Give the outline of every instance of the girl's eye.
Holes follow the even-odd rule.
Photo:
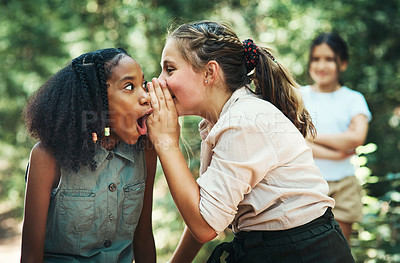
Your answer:
[[[147,83],[149,82],[145,81],[144,81],[142,85],[143,89],[147,92],[148,92]]]
[[[166,70],[169,74],[170,73],[175,69],[171,67],[167,67]]]
[[[127,90],[131,91],[131,90],[135,89],[134,88],[133,84],[129,84],[127,85],[126,85],[124,89]]]

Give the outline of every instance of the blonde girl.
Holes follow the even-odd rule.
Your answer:
[[[180,26],[168,36],[162,55],[162,74],[148,85],[154,112],[149,118],[149,134],[160,160],[173,198],[187,226],[170,262],[191,262],[203,243],[213,239],[229,226],[236,236],[232,242],[219,244],[215,249],[207,262],[219,262],[224,251],[229,252],[226,262],[353,262],[349,247],[331,211],[335,201],[327,196],[328,186],[314,163],[311,150],[303,137],[312,134],[313,128],[309,114],[304,107],[296,84],[290,75],[268,49],[259,47],[251,40],[241,41],[228,25],[215,22],[201,21]],[[199,127],[202,144],[200,176],[197,182],[193,177],[178,146],[179,134],[178,116],[197,115],[204,118]],[[254,83],[255,91],[251,90],[250,83]]]

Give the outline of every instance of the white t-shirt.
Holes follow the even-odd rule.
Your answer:
[[[200,176],[197,181],[200,187],[200,212],[209,225],[218,233],[222,231],[231,224],[234,232],[243,231],[281,230],[295,227],[305,224],[322,215],[328,207],[334,207],[334,200],[327,196],[328,186],[314,163],[311,150],[298,130],[283,113],[270,103],[257,97],[242,87],[233,93],[222,109],[220,116],[215,126],[204,120],[199,125],[202,142]]]
[[[313,91],[311,86],[305,86],[301,88],[305,105],[312,118],[318,134],[328,134],[341,133],[347,130],[353,117],[359,114],[364,114],[370,122],[371,115],[364,97],[361,93],[350,89],[344,86],[333,92],[326,93]],[[354,167],[350,162],[350,157],[343,160],[332,160],[315,158],[315,162],[324,177],[328,181],[337,181],[349,176],[354,175]]]

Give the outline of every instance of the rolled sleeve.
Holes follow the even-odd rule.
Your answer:
[[[223,231],[233,220],[237,212],[237,200],[242,200],[244,195],[245,194],[251,191],[250,185],[217,170],[209,168],[206,173],[201,176],[197,181],[200,187],[200,204],[199,206],[201,214],[205,220],[216,232],[218,234]],[[226,189],[228,185],[230,189]]]

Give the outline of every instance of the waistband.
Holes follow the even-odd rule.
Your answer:
[[[322,225],[328,225],[334,226],[334,216],[332,212],[332,208],[329,206],[323,215],[303,225],[289,229],[285,230],[269,231],[241,231],[235,234],[235,238],[240,240],[244,239],[253,238],[259,236],[261,240],[269,240],[276,239],[284,237],[289,237],[309,230]]]
[[[246,254],[243,249],[242,246],[246,249],[254,247],[264,246],[265,244],[269,244],[273,246],[297,242],[307,239],[313,236],[318,235],[326,231],[329,231],[336,227],[339,227],[338,223],[334,220],[334,217],[330,207],[328,207],[325,213],[321,217],[317,218],[306,224],[288,230],[272,231],[251,231],[247,232],[243,231],[236,233],[233,241],[221,243],[214,249],[207,262],[208,263],[219,263],[222,255],[225,250],[230,255],[226,258],[226,262],[233,262],[231,257],[238,258],[243,258]]]

